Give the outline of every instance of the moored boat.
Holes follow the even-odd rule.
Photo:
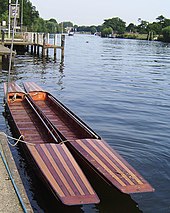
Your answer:
[[[33,162],[33,166],[37,173],[41,177],[48,187],[53,193],[63,204],[68,205],[78,205],[95,203],[99,203],[99,199],[89,182],[74,158],[64,143],[59,143],[55,130],[51,124],[47,121],[45,117],[43,118],[41,114],[38,110],[25,94],[21,87],[20,87],[15,83],[8,83],[10,85],[4,84],[4,89],[6,100],[6,108],[12,119],[12,128],[15,128],[18,136],[22,136],[22,138],[25,143],[21,143],[24,150],[27,154],[28,160],[31,160]]]
[[[95,172],[96,175],[100,177],[111,186],[115,187],[119,190],[124,193],[129,193],[150,192],[154,190],[150,184],[125,160],[114,150],[96,133],[89,127],[79,118],[58,100],[53,96],[34,83],[32,82],[28,82],[23,84],[31,103],[35,105],[43,118],[45,118],[54,128],[57,133],[59,143],[65,143],[70,150],[73,154],[76,159],[80,158],[82,162],[84,162],[87,167]]]

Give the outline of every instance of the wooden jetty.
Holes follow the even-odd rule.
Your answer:
[[[7,84],[4,85],[5,95],[8,91],[6,102],[6,108],[11,117],[9,121],[12,126],[13,130],[18,136],[22,135],[22,139],[26,142],[25,143],[21,143],[24,150],[29,161],[31,160],[33,168],[36,170],[37,174],[41,177],[45,184],[62,203],[66,205],[79,205],[93,203],[99,203],[99,199],[79,166],[68,149],[65,144],[58,143],[53,126],[44,118],[42,118],[40,113],[31,102],[22,89],[18,85],[14,83],[10,83],[7,90]]]
[[[16,212],[20,213],[24,212],[33,213],[33,210],[30,203],[21,179],[16,166],[11,152],[8,144],[8,140],[6,136],[3,132],[0,132],[0,154],[1,152],[0,161],[0,208],[0,212]],[[10,171],[11,177],[9,174]]]
[[[58,45],[57,42],[57,34],[54,34],[53,37],[53,44],[50,44],[49,39],[49,34],[42,33],[38,33],[26,32],[24,33],[23,33],[20,39],[14,39],[14,43],[13,44],[17,52],[17,46],[20,51],[22,47],[24,49],[21,51],[29,51],[30,48],[31,54],[33,54],[39,56],[40,56],[40,47],[41,49],[41,54],[43,58],[46,57],[48,57],[48,51],[49,49],[53,49],[54,51],[54,60],[56,60],[56,53],[57,49],[60,49],[61,51],[61,59],[65,58],[64,57],[65,36],[66,35],[60,35],[60,41]],[[9,39],[4,39],[3,44],[6,46],[10,46],[11,44],[11,40]]]
[[[129,193],[150,192],[154,190],[150,184],[115,151],[96,133],[57,99],[34,83],[32,82],[24,83],[24,87],[27,93],[27,95],[31,103],[36,109],[39,113],[43,120],[49,123],[53,128],[53,132],[56,132],[55,136],[57,139],[58,143],[64,143],[69,149],[77,160],[81,159],[79,164],[84,165],[94,172],[94,174],[101,178],[111,186],[115,187],[119,190],[124,193]]]
[[[10,56],[11,52],[10,54],[10,49],[1,44],[0,45],[0,63],[2,63],[2,69],[7,70],[9,69],[9,64]],[[12,55],[12,64],[11,64],[13,68],[14,62],[15,53],[13,50]]]

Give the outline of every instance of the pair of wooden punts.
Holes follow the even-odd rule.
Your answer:
[[[6,107],[11,116],[14,125],[18,135],[22,135],[25,142],[22,144],[29,157],[33,160],[36,170],[56,197],[65,205],[77,205],[93,203],[99,203],[99,198],[84,174],[77,161],[79,159],[91,170],[104,181],[112,187],[115,187],[123,193],[128,193],[149,192],[154,190],[149,183],[116,152],[97,134],[80,119],[58,100],[50,94],[32,82],[24,83],[25,91],[15,83],[5,84],[4,89],[6,97]]]

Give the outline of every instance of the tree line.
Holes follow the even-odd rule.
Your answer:
[[[143,34],[149,35],[149,34],[153,36],[153,38],[156,37],[163,40],[170,41],[170,19],[165,18],[163,15],[161,15],[157,17],[155,22],[151,23],[148,22],[139,18],[138,20],[139,24],[137,25],[130,23],[127,27],[125,22],[121,19],[117,17],[109,19],[104,20],[104,22],[102,26],[101,34],[103,37],[107,37],[110,35],[116,35],[119,37],[124,37],[134,38],[138,36],[138,34],[142,35]]]
[[[126,26],[126,22],[122,20],[122,19],[118,17],[114,17],[109,19],[104,20],[103,24],[96,26],[95,25],[89,26],[82,26],[74,25],[71,21],[66,21],[59,24],[56,19],[52,18],[48,20],[44,20],[44,19],[40,17],[39,13],[33,5],[30,0],[19,0],[20,8],[20,13],[24,12],[23,13],[23,24],[27,29],[29,31],[41,32],[58,33],[65,32],[69,28],[73,28],[75,31],[80,32],[89,33],[93,34],[98,33],[103,37],[117,36],[118,37],[133,38],[140,37],[137,35],[149,34],[154,37],[156,36],[160,39],[170,42],[170,19],[166,18],[162,15],[158,16],[155,22],[151,23],[140,18],[138,20],[138,25],[131,23]],[[8,23],[8,0],[0,0],[0,22],[5,21]],[[15,4],[15,0],[12,0],[12,4]],[[23,2],[23,12],[21,6]],[[20,24],[21,20],[18,20],[18,24]]]

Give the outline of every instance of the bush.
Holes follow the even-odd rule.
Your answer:
[[[103,28],[101,32],[101,36],[104,37],[110,37],[108,36],[112,35],[112,33],[113,31],[111,27],[105,27],[107,28]]]
[[[168,42],[170,42],[170,26],[169,26],[167,27],[166,27],[162,29],[163,41]]]

